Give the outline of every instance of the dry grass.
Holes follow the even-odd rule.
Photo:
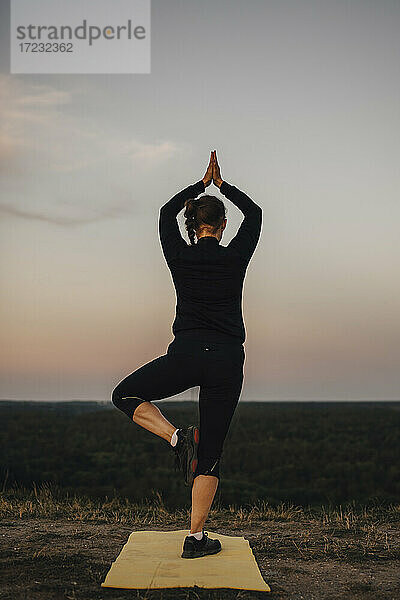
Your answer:
[[[71,496],[49,482],[38,486],[34,483],[31,489],[15,485],[7,490],[0,492],[0,519],[11,518],[48,518],[123,524],[160,525],[167,523],[174,525],[186,523],[190,514],[190,509],[168,510],[160,493],[153,490],[153,497],[144,499],[142,503],[131,503],[128,499],[116,497],[100,501],[83,496]],[[304,524],[316,522],[327,528],[334,527],[344,532],[367,529],[371,531],[376,525],[400,522],[400,504],[364,506],[350,503],[336,507],[322,505],[318,507],[305,507],[284,503],[273,506],[261,500],[249,505],[242,506],[230,505],[226,508],[215,506],[211,509],[208,520],[210,526],[227,526],[232,529],[251,528],[270,521],[298,522]]]

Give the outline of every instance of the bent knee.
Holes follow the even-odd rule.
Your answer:
[[[129,395],[125,395],[123,391],[119,390],[117,385],[112,394],[111,399],[113,405],[123,412],[132,420],[135,411],[138,406],[146,400],[138,396]]]

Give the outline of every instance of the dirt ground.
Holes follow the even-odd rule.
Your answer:
[[[398,524],[390,524],[376,530],[373,539],[352,532],[328,530],[318,523],[268,522],[258,529],[237,529],[217,528],[220,534],[244,536],[249,541],[262,575],[271,588],[271,593],[225,589],[209,590],[197,587],[191,588],[152,590],[123,590],[99,587],[112,563],[118,555],[131,532],[140,528],[123,525],[63,520],[33,519],[5,520],[0,524],[0,557],[1,573],[0,600],[113,600],[128,599],[181,600],[202,599],[225,600],[237,598],[242,600],[264,598],[268,600],[343,600],[400,600],[400,528]],[[142,529],[176,529],[177,527],[155,527],[147,526]]]

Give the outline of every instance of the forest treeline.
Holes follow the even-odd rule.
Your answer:
[[[221,480],[215,501],[224,506],[231,504],[244,505],[257,499],[276,504],[283,501],[303,505],[338,504],[352,501],[363,504],[400,502],[400,464],[399,460],[400,402],[318,402],[239,402],[226,439],[220,470]],[[0,489],[4,489],[16,483],[28,486],[45,482],[52,482],[70,494],[84,494],[94,498],[125,497],[134,502],[153,496],[155,490],[160,492],[167,506],[172,509],[190,506],[190,489],[184,486],[182,476],[173,470],[174,456],[172,448],[166,441],[133,423],[111,404],[105,406],[87,402],[45,403],[13,402],[1,401],[0,406],[1,429],[0,438],[1,474]],[[157,404],[168,419],[178,427],[198,423],[198,402],[162,401]]]

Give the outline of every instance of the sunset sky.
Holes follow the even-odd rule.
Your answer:
[[[223,179],[243,190],[263,208],[263,226],[260,241],[248,269],[244,287],[243,310],[247,336],[243,400],[399,400],[400,372],[400,182],[399,171],[400,141],[400,5],[398,1],[210,0],[152,0],[151,45],[151,75],[9,75],[9,5],[0,0],[0,146],[1,398],[29,400],[109,400],[116,384],[135,369],[165,352],[171,338],[176,296],[158,239],[158,208],[178,191],[203,177],[211,150],[217,149]],[[225,246],[237,231],[242,215],[213,185],[206,190],[224,199],[227,207],[228,224],[221,243]],[[194,398],[189,391],[175,398]]]

